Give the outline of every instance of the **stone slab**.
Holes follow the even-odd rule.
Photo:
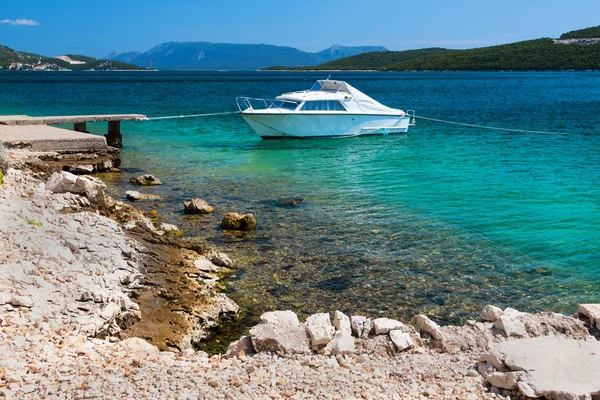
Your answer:
[[[54,151],[58,152],[65,151],[86,151],[103,150],[107,149],[106,139],[102,136],[79,132],[66,129],[53,127],[45,125],[21,126],[6,126],[0,125],[0,140],[11,146],[25,148],[35,151]]]
[[[522,371],[526,373],[520,375],[518,385],[522,393],[530,397],[539,397],[567,399],[586,399],[593,394],[600,392],[600,342],[575,340],[549,336],[509,341],[498,344],[491,352],[504,362],[510,371]]]
[[[105,114],[101,115],[85,115],[63,116],[44,116],[34,117],[23,115],[18,115],[0,116],[0,125],[16,126],[37,125],[66,124],[99,122],[120,121],[140,121],[147,120],[147,116],[140,114]]]

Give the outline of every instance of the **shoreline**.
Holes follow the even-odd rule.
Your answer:
[[[47,177],[56,164],[38,168],[33,171],[10,170],[0,188],[0,209],[9,217],[2,222],[2,301],[0,317],[2,351],[0,392],[7,398],[42,398],[64,393],[74,396],[127,396],[131,398],[162,398],[167,391],[177,398],[239,398],[276,397],[341,398],[439,398],[498,399],[533,393],[547,395],[527,383],[531,377],[518,374],[503,362],[494,362],[493,347],[536,338],[559,337],[576,344],[597,343],[599,322],[592,313],[571,317],[550,313],[525,314],[511,309],[485,308],[480,317],[461,326],[440,326],[420,315],[417,328],[388,318],[349,317],[337,312],[314,314],[301,324],[292,311],[263,313],[262,322],[250,330],[250,336],[232,344],[226,354],[211,356],[191,346],[213,328],[222,314],[235,314],[233,305],[218,294],[219,279],[232,267],[226,256],[197,242],[186,242],[169,236],[133,206],[105,197],[101,180],[61,173]],[[211,296],[224,301],[216,307],[203,308]],[[140,317],[158,325],[136,330]],[[537,357],[548,351],[546,342]],[[153,345],[135,336],[151,339]],[[163,310],[153,314],[153,306]]]

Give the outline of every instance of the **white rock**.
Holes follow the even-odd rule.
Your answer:
[[[115,318],[120,312],[122,307],[118,304],[114,303],[107,303],[100,315],[104,320],[111,320]]]
[[[310,316],[306,319],[306,329],[310,336],[312,346],[323,345],[329,343],[332,339],[335,333],[335,329],[331,323],[329,313],[318,313]]]
[[[513,336],[524,337],[527,333],[524,324],[516,318],[508,315],[502,315],[499,319],[495,321],[494,325],[497,329],[501,330],[505,333],[507,337]]]
[[[491,305],[487,305],[481,310],[480,317],[485,321],[493,322],[497,320],[502,314],[503,316],[503,311],[498,307]]]
[[[21,296],[13,295],[11,298],[10,302],[13,306],[30,308],[35,306],[35,303],[32,297],[28,296]]]
[[[337,331],[340,331],[346,333],[351,336],[352,332],[352,331],[349,317],[342,312],[337,310],[334,312],[333,321],[333,325]]]
[[[356,350],[355,345],[354,337],[349,333],[341,330],[336,333],[331,341],[325,346],[326,354],[339,355],[345,355],[355,353]]]
[[[301,324],[297,316],[294,312],[290,310],[284,311],[275,311],[263,313],[260,317],[261,321],[265,323],[280,325],[287,325],[296,326]]]
[[[417,324],[420,330],[429,334],[436,340],[442,340],[443,336],[440,327],[433,321],[423,314],[419,314],[417,317]]]
[[[167,233],[176,233],[180,231],[180,230],[176,225],[165,223],[161,223],[159,227],[159,229],[160,229]]]
[[[405,326],[402,322],[392,319],[386,318],[377,318],[373,320],[373,325],[374,331],[376,335],[382,335],[387,334],[391,331],[401,329]]]
[[[596,327],[600,328],[600,304],[581,304],[578,308],[579,313],[583,314],[589,319],[591,323],[596,325]]]
[[[512,371],[523,371],[518,377],[518,387],[522,394],[534,398],[542,397],[556,399],[591,399],[593,394],[600,392],[600,342],[591,342],[547,336],[528,339],[521,339],[503,342],[496,345],[491,353],[503,361]]]
[[[126,352],[130,355],[138,356],[145,355],[155,355],[159,354],[160,350],[155,346],[151,344],[140,338],[134,338],[129,338],[120,342],[119,341],[119,346]]]
[[[526,373],[519,371],[517,372],[508,372],[504,373],[500,372],[495,372],[491,373],[486,376],[486,380],[493,386],[502,389],[513,390],[517,389],[518,385],[519,378]]]
[[[400,351],[407,349],[414,346],[414,343],[408,333],[405,333],[399,330],[393,330],[388,333],[391,340],[398,349]]]
[[[283,355],[298,354],[310,354],[310,343],[308,334],[304,325],[300,324],[296,314],[289,310],[287,311],[277,311],[264,313],[260,318],[262,323],[250,329],[249,334],[251,338],[254,349],[258,352],[272,352]]]
[[[351,316],[351,324],[352,330],[358,338],[368,338],[369,335],[372,329],[372,322],[369,318],[362,316]]]
[[[11,302],[13,296],[11,294],[5,293],[0,293],[0,305],[3,305]]]

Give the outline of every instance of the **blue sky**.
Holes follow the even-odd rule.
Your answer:
[[[381,45],[393,50],[400,50],[429,47],[467,48],[485,46],[543,37],[556,37],[565,31],[600,25],[600,0],[588,0],[569,2],[553,0],[454,1],[426,0],[408,2],[395,0],[331,0],[327,1],[307,0],[267,0],[235,1],[231,0],[169,1],[146,0],[62,1],[37,0],[5,1],[0,10],[0,43],[15,49],[51,56],[73,53],[102,57],[113,51],[145,51],[157,44],[173,40],[242,43],[263,43],[292,46],[307,51],[319,51],[334,44],[351,45]]]

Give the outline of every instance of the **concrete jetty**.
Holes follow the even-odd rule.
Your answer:
[[[0,140],[12,146],[27,147],[35,151],[89,151],[105,149],[109,146],[122,148],[122,136],[120,128],[120,121],[142,121],[148,118],[143,114],[105,114],[103,115],[48,116],[33,117],[25,115],[0,116]],[[103,122],[108,122],[108,133],[103,137],[88,133],[86,124],[88,123]],[[48,126],[55,124],[73,124],[74,131],[66,129]]]

